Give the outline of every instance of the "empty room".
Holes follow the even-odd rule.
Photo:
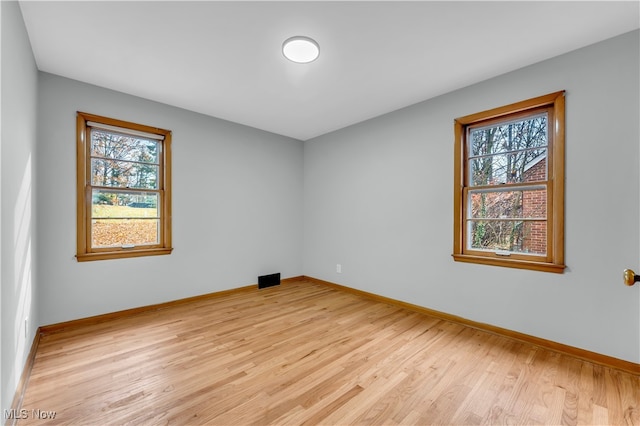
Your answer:
[[[640,424],[640,266],[640,3],[636,1],[139,1],[24,1],[0,1],[0,208],[0,397],[3,425],[53,424],[294,425]]]

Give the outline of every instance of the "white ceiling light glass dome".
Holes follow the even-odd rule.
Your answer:
[[[292,62],[301,63],[308,63],[312,62],[318,58],[320,51],[318,43],[314,40],[308,37],[302,36],[294,36],[284,41],[282,48],[283,55]]]

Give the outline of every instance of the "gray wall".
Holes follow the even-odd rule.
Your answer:
[[[39,73],[39,123],[37,180],[39,211],[37,216],[40,283],[39,295],[41,323],[48,324],[183,298],[257,283],[257,276],[278,271],[285,277],[302,275],[302,237],[303,143],[292,139],[45,73]],[[172,130],[173,250],[172,255],[78,263],[75,259],[76,209],[75,180],[75,121],[77,110]]]
[[[640,231],[639,226],[639,35],[636,31],[377,118],[306,142],[305,146],[304,239],[304,274],[467,318],[635,362],[640,362],[640,286],[625,288],[621,277],[623,268],[638,268]],[[453,118],[564,89],[566,93],[566,269],[563,275],[453,262],[451,257],[453,233]],[[337,264],[342,264],[342,274],[335,273]]]
[[[0,160],[0,280],[1,323],[0,328],[1,355],[0,366],[0,389],[2,414],[10,406],[39,322],[37,307],[34,244],[36,204],[34,194],[34,176],[37,116],[37,71],[18,2],[0,1],[1,41],[1,119]],[[28,323],[25,336],[25,319]]]

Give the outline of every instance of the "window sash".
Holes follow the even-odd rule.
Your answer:
[[[538,260],[547,259],[548,249],[550,242],[550,214],[551,210],[550,201],[550,182],[541,183],[537,182],[531,185],[515,184],[509,185],[481,187],[466,187],[463,191],[463,196],[465,201],[463,210],[464,244],[464,252],[468,253],[483,254],[495,254],[501,256],[510,256],[515,255],[523,259],[529,258]],[[539,223],[545,223],[546,235],[544,240],[546,248],[543,253],[537,252],[532,252],[504,249],[490,249],[474,247],[472,240],[472,224],[480,222],[494,222],[499,223],[520,222],[524,224]],[[495,217],[474,217],[472,210],[472,194],[494,194],[507,193],[513,191],[541,191],[542,189],[545,194],[545,203],[544,210],[545,214],[540,216],[525,216],[523,211],[523,216]],[[529,245],[537,245],[535,240],[523,240],[522,245],[525,247]],[[523,199],[523,210],[525,208]]]
[[[130,250],[138,248],[160,248],[165,246],[165,233],[161,231],[165,228],[165,217],[162,213],[164,206],[164,191],[160,190],[140,189],[131,188],[127,189],[121,189],[110,187],[87,185],[85,201],[88,219],[86,225],[86,230],[87,252],[92,253],[99,253],[116,249],[121,250]],[[119,219],[124,220],[128,219],[135,220],[145,219],[158,221],[157,239],[155,243],[134,244],[126,243],[101,246],[94,245],[94,220],[106,220],[114,220]],[[135,193],[144,194],[148,193],[157,195],[157,216],[151,217],[120,216],[107,218],[94,216],[93,211],[93,197],[94,191],[100,191],[125,194],[130,193]]]

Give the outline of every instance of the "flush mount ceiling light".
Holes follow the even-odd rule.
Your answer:
[[[285,57],[293,62],[300,63],[308,63],[313,61],[319,57],[319,46],[317,42],[309,37],[301,36],[296,36],[288,39],[283,43],[282,50]]]

